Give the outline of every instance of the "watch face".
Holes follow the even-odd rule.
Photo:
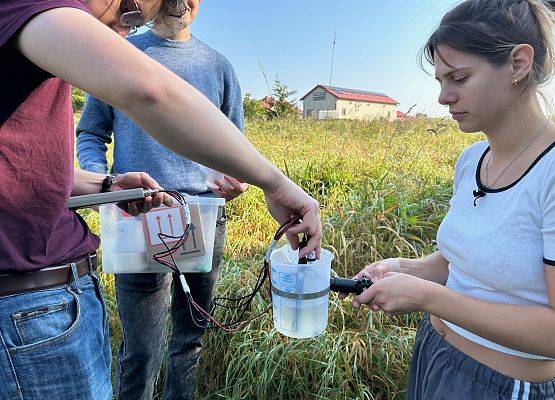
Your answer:
[[[107,175],[104,179],[102,183],[101,192],[100,190],[101,193],[110,192],[111,187],[113,183],[115,176],[113,175]]]

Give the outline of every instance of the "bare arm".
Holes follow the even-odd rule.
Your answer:
[[[161,65],[142,53],[86,12],[70,8],[57,8],[39,14],[31,19],[14,39],[14,43],[18,50],[36,65],[93,95],[125,113],[162,144],[184,156],[246,182],[252,183],[264,190],[269,211],[278,222],[285,223],[293,213],[302,217],[302,223],[288,230],[288,237],[294,247],[298,244],[298,233],[307,232],[312,238],[301,252],[302,256],[315,249],[319,256],[322,233],[318,203],[286,177],[257,151],[231,122],[208,100],[194,88]]]
[[[74,183],[72,196],[76,196],[97,193],[101,191],[103,181],[106,177],[106,174],[100,174],[79,169],[74,169]],[[109,190],[120,190],[136,188],[153,189],[159,190],[162,189],[155,180],[146,173],[138,172],[129,172],[117,176]],[[129,211],[134,215],[148,211],[152,208],[160,206],[162,202],[167,205],[173,204],[173,199],[167,194],[163,193],[159,193],[154,196],[147,196],[144,201],[138,201],[129,203]]]
[[[106,174],[102,174],[90,172],[75,168],[74,173],[74,185],[73,187],[72,196],[87,195],[85,194],[99,193],[101,189],[102,183],[106,176]]]
[[[15,42],[18,49],[35,64],[124,112],[155,138],[167,147],[191,159],[267,190],[274,189],[283,178],[279,170],[262,156],[241,134],[239,130],[208,100],[193,87],[158,63],[142,53],[117,34],[83,11],[71,8],[57,8],[42,13],[34,17],[22,30]]]
[[[493,303],[475,299],[475,298],[457,293],[447,288],[436,285],[429,290],[430,301],[423,307],[425,311],[451,322],[463,328],[489,340],[507,347],[534,354],[555,358],[555,298],[555,267],[545,265],[545,272],[548,288],[549,306],[525,306]]]
[[[421,279],[445,285],[448,277],[448,262],[439,251],[420,259],[392,258],[378,261],[368,265],[357,274],[354,279],[368,278],[374,281],[378,280],[384,277],[387,273],[392,272],[408,274]]]
[[[555,292],[555,267],[545,265],[545,272],[549,301],[547,306],[529,306],[493,303],[458,293],[442,285],[400,273],[388,273],[363,293],[353,299],[354,306],[358,308],[362,304],[369,304],[374,311],[383,310],[394,315],[415,311],[423,311],[439,317],[491,341],[513,349],[552,358],[555,358]]]
[[[401,259],[400,268],[400,272],[412,275],[419,278],[445,285],[448,277],[448,261],[443,257],[439,251],[438,251],[419,259]]]

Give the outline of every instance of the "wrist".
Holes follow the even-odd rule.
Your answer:
[[[398,262],[400,272],[406,274],[411,275],[415,275],[414,272],[415,270],[418,266],[418,260],[405,258],[397,258],[395,259],[399,261]]]
[[[443,286],[434,282],[422,280],[422,286],[420,304],[421,302],[421,307],[420,307],[422,311],[430,314],[437,315],[439,311],[437,308],[438,300],[442,297],[443,291],[447,289]]]
[[[286,176],[276,167],[271,163],[271,169],[264,180],[257,184],[255,182],[254,184],[263,190],[265,193],[270,194],[276,191],[281,187],[292,181]]]

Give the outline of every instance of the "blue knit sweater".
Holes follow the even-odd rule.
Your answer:
[[[92,172],[107,173],[107,146],[114,138],[114,163],[111,172],[120,173],[135,171],[143,171],[149,173],[162,187],[194,195],[206,193],[210,190],[205,184],[206,168],[171,151],[152,138],[123,113],[92,96],[88,96],[77,130],[77,155],[81,168]],[[142,34],[132,36],[127,39],[139,49],[166,67],[196,88],[218,107],[239,129],[243,131],[243,115],[241,91],[236,75],[229,61],[222,55],[193,36],[188,42],[182,42],[160,38],[150,31]]]

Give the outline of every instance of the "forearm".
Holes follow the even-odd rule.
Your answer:
[[[27,24],[15,41],[17,48],[36,65],[123,111],[161,143],[177,153],[234,177],[258,186],[267,191],[279,186],[285,179],[282,173],[259,153],[243,136],[237,128],[208,100],[193,87],[147,56],[86,13],[75,9],[55,9],[37,15]]]
[[[97,193],[101,192],[102,183],[106,176],[105,174],[100,174],[86,171],[76,168],[74,171],[74,184],[72,192],[72,196],[74,196]]]
[[[492,303],[466,296],[453,291],[441,285],[430,283],[423,311],[448,321],[481,337],[509,348],[533,354],[555,358],[555,310],[547,306],[526,306]]]
[[[106,173],[107,169],[106,145],[94,136],[86,133],[81,133],[78,137],[76,142],[77,156],[80,167],[84,170],[104,174]]]
[[[107,171],[107,156],[108,146],[112,141],[112,135],[114,123],[114,113],[112,107],[89,95],[88,96],[83,111],[76,129],[76,146],[79,165],[83,170],[105,174]]]
[[[401,272],[426,280],[440,284],[445,285],[449,274],[448,267],[448,262],[439,251],[425,257],[418,259],[412,259],[400,258],[400,268]]]

